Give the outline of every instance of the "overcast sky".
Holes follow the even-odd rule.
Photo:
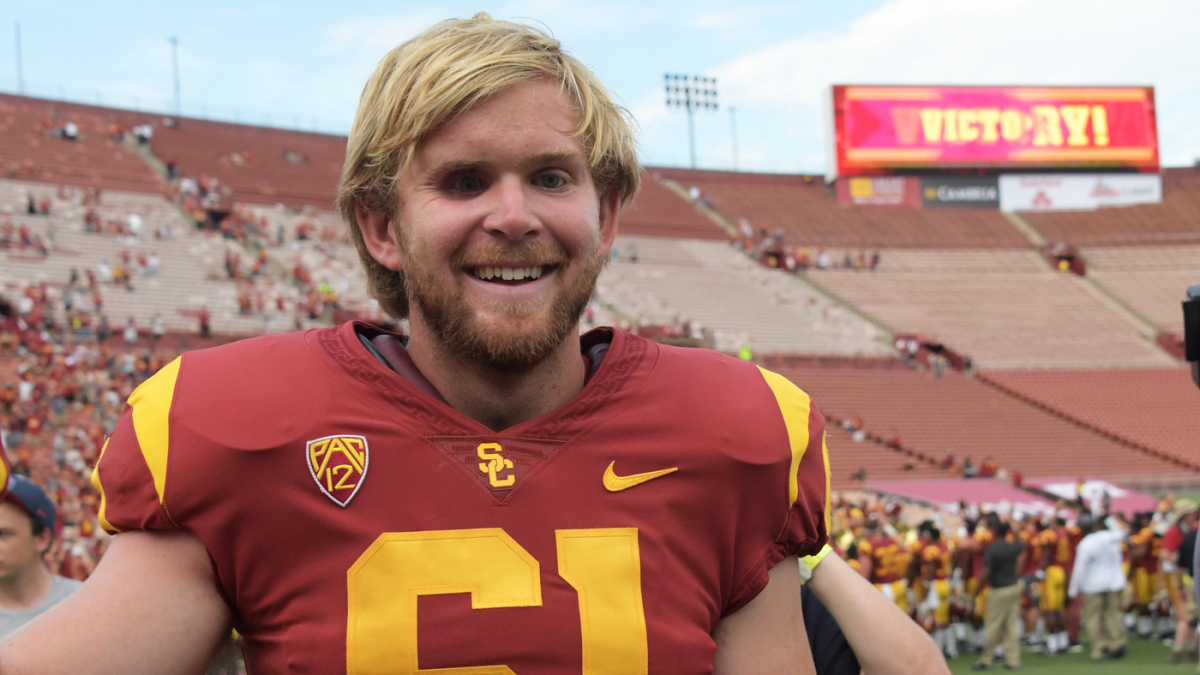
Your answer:
[[[938,84],[1152,85],[1156,88],[1160,149],[1164,166],[1190,165],[1200,157],[1200,0],[859,0],[733,3],[663,0],[463,2],[272,2],[212,0],[202,3],[59,2],[8,0],[0,8],[0,91],[18,91],[14,23],[20,22],[23,78],[26,94],[163,112],[173,108],[171,35],[178,36],[182,107],[186,115],[339,133],[347,132],[361,88],[376,62],[386,51],[438,20],[487,10],[495,17],[542,24],[596,72],[639,123],[644,163],[685,167],[689,161],[686,116],[664,106],[664,72],[717,76],[720,93],[720,111],[696,115],[697,154],[700,168],[731,169],[735,120],[739,169],[821,173],[826,168],[826,91],[831,83]]]

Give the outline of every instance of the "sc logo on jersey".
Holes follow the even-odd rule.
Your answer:
[[[322,492],[340,506],[345,507],[355,495],[361,485],[367,471],[369,459],[368,443],[366,437],[355,435],[333,435],[309,441],[306,445],[306,457],[310,472]]]
[[[497,443],[482,443],[477,446],[477,457],[483,461],[478,464],[479,470],[488,476],[489,484],[495,488],[512,486],[515,482],[515,474],[508,472],[514,468],[513,461],[502,457],[503,447]],[[508,474],[501,477],[500,473]]]

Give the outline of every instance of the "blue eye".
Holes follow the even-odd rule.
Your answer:
[[[454,183],[454,188],[459,191],[464,192],[476,192],[482,189],[482,183],[478,177],[471,175],[465,175],[456,179]]]
[[[542,188],[555,189],[563,187],[566,183],[566,181],[564,177],[558,174],[553,173],[541,174],[535,179],[535,183]]]

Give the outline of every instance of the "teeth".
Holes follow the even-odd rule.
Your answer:
[[[537,267],[519,268],[479,267],[475,268],[475,273],[478,278],[482,280],[489,280],[496,279],[511,280],[538,279],[543,273],[544,269],[538,265]]]

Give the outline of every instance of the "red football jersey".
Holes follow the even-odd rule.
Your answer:
[[[469,672],[567,673],[711,672],[715,646],[710,634],[719,619],[745,605],[765,587],[768,570],[786,556],[816,554],[827,540],[828,461],[822,417],[807,395],[780,376],[709,350],[665,347],[618,331],[592,332],[584,343],[611,338],[608,354],[579,395],[558,410],[497,433],[418,390],[366,352],[350,323],[337,328],[253,339],[183,355],[136,390],[92,477],[102,495],[101,524],[110,530],[185,528],[207,546],[220,588],[231,604],[250,672],[412,673],[421,668],[480,668]]]

